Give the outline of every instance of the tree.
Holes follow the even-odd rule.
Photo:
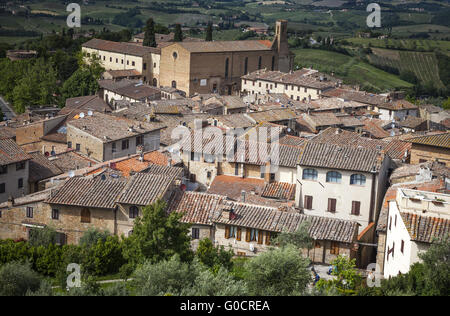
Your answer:
[[[299,249],[311,249],[313,246],[313,240],[310,236],[309,232],[310,222],[305,221],[301,223],[296,231],[292,233],[288,232],[282,232],[279,236],[274,239],[273,243],[278,245],[282,247],[286,246],[290,244],[293,245]]]
[[[206,36],[205,40],[208,41],[212,41],[213,39],[213,33],[212,22],[209,22],[207,28],[206,32]]]
[[[155,33],[155,24],[152,18],[149,18],[146,23],[146,25],[144,37],[143,46],[154,47],[156,47],[157,46],[156,42]]]
[[[352,295],[356,294],[357,288],[361,285],[362,279],[361,275],[357,272],[356,267],[356,259],[351,259],[344,255],[340,255],[330,263],[335,267],[332,273],[332,275],[336,277],[330,280],[326,280],[322,279],[318,281],[316,285],[319,290],[324,290],[325,292],[337,290],[339,294]]]
[[[79,241],[79,245],[81,246],[85,246],[89,248],[94,245],[99,241],[104,242],[106,241],[107,237],[111,235],[108,231],[101,231],[96,228],[92,227],[86,231],[80,239]]]
[[[219,247],[214,247],[213,242],[208,238],[206,238],[201,240],[197,249],[196,255],[200,262],[209,267],[217,270],[224,266],[227,270],[231,270],[233,263],[231,259],[235,255],[231,249],[226,251],[223,246]]]
[[[56,230],[50,227],[45,227],[43,228],[34,228],[30,229],[29,238],[28,243],[29,241],[29,244],[35,247],[42,246],[46,247],[52,244],[56,243],[57,232],[56,234]]]
[[[309,260],[301,256],[297,248],[291,245],[281,248],[274,248],[253,258],[246,263],[246,270],[245,279],[250,295],[264,296],[262,295],[276,296],[301,295],[305,290],[311,279],[311,275],[308,268]]]
[[[33,271],[28,263],[9,262],[11,263],[7,263],[0,268],[0,296],[23,296],[29,291],[35,291],[39,289],[41,284],[41,279],[37,273]]]
[[[444,100],[443,106],[444,110],[450,110],[450,98],[449,96],[445,102]]]
[[[180,24],[176,24],[174,38],[174,42],[181,42],[183,41],[183,37],[181,25]]]
[[[143,208],[143,216],[136,219],[134,225],[133,234],[125,240],[124,256],[130,262],[134,264],[142,263],[147,260],[153,263],[171,258],[173,255],[178,254],[182,261],[189,261],[193,259],[193,254],[190,245],[189,229],[190,225],[179,221],[184,214],[174,212],[167,214],[166,211],[167,204],[163,200],[159,200],[154,203]]]

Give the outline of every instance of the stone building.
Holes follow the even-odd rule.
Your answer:
[[[228,41],[194,42],[179,42],[161,48],[160,85],[173,87],[182,90],[189,96],[195,93],[206,93],[217,92],[230,95],[239,92],[241,83],[240,77],[256,70],[263,69],[290,71],[293,66],[293,54],[289,52],[287,44],[287,21],[277,21],[276,36],[273,42],[262,40]]]
[[[151,151],[159,149],[160,143],[160,134],[161,124],[135,121],[103,114],[96,112],[91,112],[92,116],[88,114],[67,123],[67,144],[68,148],[73,148],[77,151],[85,155],[98,161],[104,161],[137,153],[138,147],[143,151]]]
[[[415,164],[422,163],[428,161],[436,161],[449,167],[450,167],[450,133],[440,133],[442,134],[428,135],[411,138],[406,141],[412,143],[411,152],[411,158],[410,163]]]

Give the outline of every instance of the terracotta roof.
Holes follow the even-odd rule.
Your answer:
[[[131,178],[126,185],[117,200],[117,203],[137,205],[145,206],[154,202],[158,199],[163,198],[165,194],[174,181],[175,177],[166,175],[156,174],[138,173],[131,177]]]
[[[0,139],[0,165],[6,165],[32,159],[32,157],[25,152],[21,147],[17,145],[15,141],[10,138]]]
[[[280,136],[279,141],[280,145],[281,145],[302,146],[305,142],[306,140],[305,138],[288,135],[285,135],[281,137]]]
[[[57,192],[53,194],[47,199],[47,203],[52,204],[67,205],[98,208],[114,209],[115,205],[115,201],[124,188],[126,184],[124,181],[114,180],[102,180],[99,178],[90,179],[78,177],[68,179]]]
[[[82,45],[82,47],[90,48],[98,50],[105,51],[113,52],[142,57],[151,53],[155,54],[159,54],[161,53],[160,49],[151,47],[142,46],[130,43],[120,42],[116,42],[99,39],[94,38],[87,42]]]
[[[416,128],[424,122],[427,121],[423,119],[418,117],[408,115],[404,120],[400,121],[398,121],[399,126],[414,129]]]
[[[134,77],[141,76],[141,73],[135,69],[124,69],[120,70],[107,70],[106,73],[110,74],[112,78]]]
[[[64,173],[60,168],[51,161],[49,159],[39,152],[30,153],[31,158],[29,165],[29,182],[37,182],[44,179],[50,178],[57,175]]]
[[[111,111],[111,107],[102,99],[96,95],[90,96],[84,96],[80,97],[70,98],[66,100],[65,107],[57,114],[62,115],[71,114],[75,110],[91,110],[101,112],[107,111]]]
[[[381,121],[379,120],[375,121],[374,119],[366,119],[361,121],[364,125],[363,130],[367,132],[373,137],[380,139],[391,136],[389,132],[388,132],[380,126],[377,121]]]
[[[394,140],[389,142],[388,142],[385,148],[384,147],[384,152],[390,157],[393,159],[398,159],[400,160],[408,157],[411,151],[411,147],[412,147],[411,143],[402,141]]]
[[[181,221],[187,223],[205,225],[212,225],[211,219],[214,213],[221,209],[221,203],[227,198],[220,195],[196,192],[191,192],[181,191],[176,196],[168,205],[168,213],[175,211],[175,212],[184,213]]]
[[[406,140],[414,144],[418,144],[432,146],[445,148],[449,149],[450,147],[450,133],[443,133],[439,134],[426,136],[417,137],[408,139]]]
[[[51,162],[64,172],[67,172],[73,170],[81,169],[89,166],[96,163],[96,161],[90,159],[79,154],[73,150],[68,151],[60,153],[55,155],[54,157],[50,157]]]
[[[373,105],[378,105],[386,102],[386,97],[379,95],[368,93],[364,91],[348,90],[349,89],[336,88],[323,92],[321,96],[330,97],[337,97],[341,98],[345,100],[349,100],[363,103]]]
[[[350,243],[355,240],[359,224],[356,222],[336,219],[324,217],[312,216],[296,213],[281,211],[275,208],[249,204],[228,202],[230,207],[236,215],[235,219],[230,220],[228,216],[224,217],[222,213],[216,215],[213,222],[229,225],[251,228],[273,232],[295,232],[303,221],[310,221],[311,224],[309,230],[311,237],[317,240],[327,240]]]
[[[303,146],[302,146],[301,146],[279,145],[279,166],[294,168],[296,168],[298,162],[303,149]]]
[[[348,170],[366,172],[378,172],[380,165],[379,159],[380,155],[379,151],[362,148],[346,146],[340,146],[322,143],[318,143],[308,142],[305,147],[300,157],[299,164],[303,166],[319,167],[326,168]]]
[[[431,243],[436,238],[441,239],[450,233],[450,220],[448,219],[425,216],[404,212],[400,212],[402,218],[408,232],[411,238],[411,240],[420,242]]]
[[[281,108],[283,109],[276,109],[265,111],[248,113],[246,114],[258,123],[265,122],[276,122],[294,119],[298,116],[293,110],[285,108]]]
[[[296,185],[294,184],[279,182],[271,182],[273,183],[266,184],[261,194],[262,197],[264,197],[285,200],[294,200],[295,196],[295,191]]]
[[[68,126],[72,126],[100,140],[104,143],[110,142],[126,138],[145,134],[163,128],[164,126],[158,123],[151,123],[136,121],[95,112],[92,116],[87,115],[83,118],[75,119],[67,123]]]
[[[419,108],[415,105],[405,100],[394,100],[396,101],[392,101],[376,105],[380,108],[397,111],[395,110],[410,110],[417,109]]]
[[[4,125],[2,126],[0,126],[0,139],[9,138],[15,138],[16,136],[15,129]]]
[[[161,92],[157,89],[148,85],[140,83],[136,83],[138,84],[134,84],[123,87],[118,88],[112,91],[119,95],[128,97],[135,100],[143,100],[147,98],[156,98]]]
[[[272,49],[260,41],[250,40],[244,40],[242,41],[221,41],[189,42],[178,42],[164,48],[162,49],[171,49],[172,45],[179,45],[191,53],[209,53],[222,52],[245,51],[269,51]]]
[[[219,175],[215,177],[208,190],[208,193],[213,194],[217,194],[225,196],[232,199],[237,200],[241,197],[241,192],[245,190],[248,196],[252,191],[258,194],[261,193],[265,185],[264,179],[244,178],[236,176]]]

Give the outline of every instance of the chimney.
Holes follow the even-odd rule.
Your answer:
[[[264,179],[265,183],[270,183],[271,181],[271,175],[270,171],[271,167],[270,166],[270,162],[267,162],[265,166],[264,173]]]
[[[12,208],[14,205],[14,197],[13,199],[12,195],[10,195],[7,201],[7,204],[8,208]]]
[[[247,191],[243,190],[241,192],[241,201],[242,203],[246,203],[246,192]]]

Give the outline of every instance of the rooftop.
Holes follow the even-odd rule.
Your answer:
[[[0,165],[2,166],[11,164],[28,160],[33,158],[28,154],[19,146],[16,143],[13,139],[9,138],[0,139]]]
[[[222,52],[245,51],[271,51],[271,43],[267,41],[253,40],[244,40],[242,41],[222,41],[188,42],[178,42],[166,47],[162,48],[162,50],[167,49],[172,49],[172,45],[179,45],[191,53],[215,53]]]
[[[59,167],[46,157],[38,151],[39,152],[34,152],[30,153],[31,158],[29,165],[29,182],[37,182],[46,179],[50,178],[63,173],[63,171]]]
[[[425,145],[444,148],[450,149],[450,132],[446,133],[443,133],[434,135],[422,136],[407,139],[407,141],[413,143],[411,144],[416,144]]]
[[[130,43],[120,42],[116,42],[99,39],[94,38],[83,44],[82,47],[90,48],[103,51],[106,51],[119,53],[141,57],[152,53],[155,54],[161,54],[160,49],[151,47],[142,46]]]

